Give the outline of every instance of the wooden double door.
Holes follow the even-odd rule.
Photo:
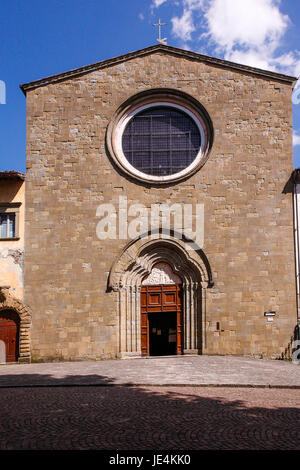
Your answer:
[[[182,355],[183,351],[183,325],[182,302],[182,292],[181,285],[158,285],[154,286],[143,286],[141,290],[141,344],[142,356]]]
[[[19,342],[19,318],[17,314],[13,311],[5,310],[0,312],[0,362],[16,362],[18,358]]]

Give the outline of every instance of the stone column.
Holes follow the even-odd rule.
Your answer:
[[[192,281],[186,285],[184,291],[184,310],[185,308],[184,316],[185,320],[184,331],[184,355],[199,355],[200,346],[198,343],[198,323],[201,319],[201,314],[199,302],[199,283]]]
[[[123,286],[119,292],[119,328],[120,342],[119,340],[120,354],[121,358],[132,357],[137,357],[141,356],[140,322],[140,287],[134,286]]]

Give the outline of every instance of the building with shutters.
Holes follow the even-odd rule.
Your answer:
[[[19,361],[27,363],[30,359],[30,329],[31,317],[30,312],[23,302],[24,251],[24,226],[25,204],[25,174],[15,171],[2,171],[0,174],[0,363],[13,362]]]

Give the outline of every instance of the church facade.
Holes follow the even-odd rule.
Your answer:
[[[136,52],[22,85],[27,101],[27,150],[24,301],[31,311],[31,361],[100,359],[156,355],[193,354],[247,355],[257,357],[281,357],[288,345],[297,322],[293,214],[293,196],[288,183],[293,169],[292,152],[292,90],[296,78],[244,66],[163,45],[156,45]]]

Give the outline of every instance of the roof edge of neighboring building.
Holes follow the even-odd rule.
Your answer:
[[[13,171],[0,171],[0,180],[8,179],[13,180],[20,180],[25,181],[26,175],[26,174],[21,172],[12,170]]]
[[[150,54],[154,52],[163,52],[182,57],[203,62],[209,63],[216,66],[235,70],[256,75],[273,80],[287,83],[294,86],[298,79],[299,78],[291,76],[244,65],[186,50],[170,46],[160,44],[156,44],[145,48],[109,59],[98,62],[78,68],[30,82],[19,85],[25,96],[26,92],[36,88],[75,77],[129,60],[135,58]]]

